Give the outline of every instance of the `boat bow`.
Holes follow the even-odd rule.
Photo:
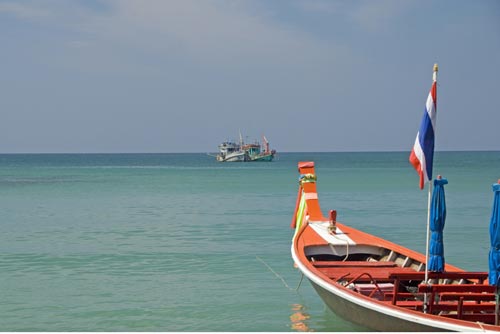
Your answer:
[[[424,273],[426,260],[424,255],[383,239],[342,224],[336,221],[336,211],[330,211],[328,218],[323,215],[319,203],[314,162],[299,162],[299,189],[291,227],[295,229],[291,250],[293,260],[298,268],[307,278],[328,307],[338,315],[352,322],[371,330],[392,331],[499,331],[500,327],[495,325],[495,287],[483,283],[489,274],[485,272],[467,272],[446,263],[444,272],[428,272],[429,281],[425,281]],[[426,295],[430,297],[428,301],[424,300]]]

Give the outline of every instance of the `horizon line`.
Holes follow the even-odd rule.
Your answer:
[[[18,155],[22,154],[31,155],[47,155],[52,154],[56,155],[71,154],[79,154],[83,155],[88,154],[145,154],[215,154],[218,152],[0,152],[0,155]],[[276,152],[276,154],[284,153],[288,154],[309,153],[401,153],[408,152],[408,154],[412,151],[410,150],[356,150],[354,151],[284,151]],[[434,153],[445,152],[500,152],[500,150],[482,149],[473,149],[471,150],[435,150]]]

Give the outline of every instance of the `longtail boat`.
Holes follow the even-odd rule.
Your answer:
[[[322,213],[318,199],[314,162],[299,162],[299,188],[295,210],[291,225],[295,230],[291,250],[293,260],[296,266],[309,281],[328,307],[340,317],[370,330],[385,331],[500,331],[498,324],[498,292],[495,286],[487,284],[488,272],[471,272],[446,264],[443,272],[426,272],[426,256],[391,242],[345,225],[336,221],[336,211],[330,210],[326,218]]]

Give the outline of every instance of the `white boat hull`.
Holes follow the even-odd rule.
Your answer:
[[[230,153],[225,156],[218,155],[217,159],[220,162],[241,162],[245,161],[245,156],[246,156],[245,152],[236,152],[234,153]]]

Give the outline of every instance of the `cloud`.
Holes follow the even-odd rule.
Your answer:
[[[296,0],[295,5],[299,9],[304,11],[316,13],[331,14],[337,14],[343,12],[345,6],[345,2],[336,1],[316,0]]]
[[[375,1],[371,0],[351,1],[349,2],[337,0],[297,0],[293,3],[301,11],[313,13],[315,15],[327,15],[336,20],[340,19],[345,20],[351,27],[356,26],[365,30],[376,31],[390,24],[392,20],[404,14],[414,6],[414,0],[408,0],[404,1],[396,0],[381,0]]]
[[[253,1],[199,0],[150,0],[146,1],[128,0],[103,0],[99,8],[92,7],[92,2],[71,2],[56,0],[41,0],[21,3],[9,2],[2,3],[0,10],[11,13],[24,20],[33,20],[50,29],[56,26],[61,34],[61,44],[67,46],[69,53],[65,59],[58,58],[59,64],[88,70],[118,72],[154,70],[158,62],[192,63],[202,67],[247,68],[287,68],[318,64],[346,63],[351,55],[346,48],[319,39],[304,27],[276,17],[279,13],[272,15],[264,3]],[[130,66],[131,61],[136,65],[134,69]],[[315,2],[318,7],[320,2]]]
[[[352,11],[350,13],[351,18],[361,27],[367,30],[376,31],[390,24],[393,19],[398,17],[410,10],[414,6],[414,2],[411,0],[402,1],[398,0],[388,0],[368,1],[364,0],[361,5],[352,7]]]
[[[0,2],[0,13],[9,14],[21,19],[29,19],[46,17],[50,16],[50,12],[48,9],[34,5],[29,3],[9,2]]]
[[[126,0],[109,2],[113,10],[108,15],[95,17],[87,22],[87,27],[95,36],[108,42],[137,47],[174,56],[188,58],[194,61],[229,66],[237,62],[246,64],[259,63],[286,64],[302,62],[304,57],[333,52],[332,47],[321,43],[305,32],[292,26],[283,25],[271,20],[265,11],[247,2],[217,1],[197,1],[193,0],[171,1],[152,0],[147,2]],[[308,59],[313,61],[318,59]]]
[[[15,17],[21,21],[29,21],[36,22],[50,26],[64,26],[68,27],[76,24],[91,12],[90,7],[83,6],[79,3],[74,1],[55,0],[25,1],[0,1],[0,13],[8,14]]]

